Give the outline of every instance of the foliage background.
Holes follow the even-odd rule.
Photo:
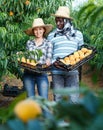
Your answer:
[[[52,23],[53,25],[53,19],[50,14],[55,12],[54,11],[58,8],[59,5],[65,5],[66,1],[64,0],[51,0],[53,1],[47,0],[25,0],[12,0],[6,1],[8,0],[2,0],[4,1],[0,1],[0,47],[1,45],[0,52],[0,78],[8,72],[9,72],[17,76],[17,77],[21,77],[22,73],[19,67],[18,66],[16,52],[19,51],[25,51],[25,44],[29,37],[26,34],[25,36],[24,30],[32,26],[33,19],[37,17],[40,17],[44,19],[45,23]]]
[[[29,38],[31,38],[26,35],[25,36],[24,30],[28,28],[29,27],[31,27],[33,19],[37,17],[40,17],[44,19],[45,23],[52,23],[55,28],[54,18],[50,15],[55,12],[60,5],[66,5],[70,8],[71,12],[71,14],[74,18],[73,22],[76,28],[83,32],[85,44],[86,43],[96,47],[98,52],[95,58],[89,62],[91,66],[92,69],[96,69],[97,74],[95,74],[98,79],[98,74],[102,72],[103,64],[103,56],[102,58],[103,53],[102,48],[103,50],[103,34],[102,36],[103,30],[102,31],[103,25],[103,11],[102,0],[96,1],[98,0],[88,0],[88,2],[76,9],[72,9],[72,2],[73,0],[37,0],[12,0],[6,1],[8,0],[2,0],[4,1],[0,1],[0,50],[0,79],[4,75],[9,72],[15,75],[19,78],[21,77],[22,73],[21,69],[18,67],[16,51],[25,51],[25,46],[26,42]]]
[[[79,29],[83,32],[84,38],[85,43],[90,45],[96,47],[97,50],[97,54],[89,63],[91,67],[91,71],[94,70],[95,70],[95,74],[92,76],[96,77],[94,78],[97,82],[99,76],[101,75],[103,78],[103,73],[102,75],[103,69],[103,56],[102,58],[103,52],[103,34],[102,36],[103,32],[103,19],[102,14],[103,16],[103,11],[102,0],[99,1],[95,0],[87,0],[89,1],[82,6],[81,7],[80,6],[78,10],[73,12],[73,14],[76,20],[76,26],[80,28]]]

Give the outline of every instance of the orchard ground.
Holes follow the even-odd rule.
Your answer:
[[[88,64],[86,64],[82,66],[81,82],[82,85],[89,87],[92,89],[96,89],[100,87],[100,88],[103,87],[103,75],[100,75],[98,79],[96,80],[98,81],[93,81],[93,76],[95,72],[96,71],[90,71],[90,68]],[[3,87],[5,83],[6,85],[6,83],[10,86],[18,86],[20,89],[23,85],[22,82],[19,78],[18,80],[15,76],[7,76],[3,77],[3,79],[1,83],[0,81],[0,86]],[[0,96],[0,104],[1,104],[0,106],[2,106],[2,104],[4,105],[8,105],[10,101],[11,101],[15,98],[11,97],[9,97],[3,96],[1,93]],[[49,100],[53,100],[52,87],[52,85],[49,92]],[[49,78],[50,83],[52,82],[51,77],[52,76],[48,76]]]

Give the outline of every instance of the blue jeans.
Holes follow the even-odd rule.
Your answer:
[[[53,87],[55,91],[55,89],[68,88],[73,88],[74,91],[74,89],[77,90],[79,89],[79,77],[78,73],[70,73],[72,74],[69,73],[65,74],[52,74]],[[74,103],[78,102],[79,94],[80,93],[72,93],[68,96],[70,97],[70,101]],[[54,93],[54,99],[55,101],[59,101],[61,99],[61,95],[59,94]]]
[[[41,73],[37,73],[33,72],[25,71],[23,77],[23,84],[25,89],[26,89],[28,97],[33,96],[35,96],[35,85],[37,85],[37,87],[38,95],[43,97],[47,99],[48,99],[48,95],[49,85],[47,74]]]

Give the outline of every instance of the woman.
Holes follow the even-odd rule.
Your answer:
[[[30,28],[25,31],[26,34],[32,36],[32,34],[35,38],[32,40],[28,40],[27,43],[27,47],[26,45],[27,50],[32,51],[36,49],[38,49],[42,51],[43,55],[41,56],[39,61],[37,61],[41,64],[46,64],[48,67],[51,63],[52,55],[52,44],[45,38],[43,37],[47,34],[52,30],[52,25],[48,24],[49,25],[44,24],[43,20],[41,18],[38,18],[34,19],[33,23],[32,28]],[[23,83],[25,88],[27,92],[28,97],[36,95],[35,94],[35,86],[37,83],[37,88],[39,96],[41,96],[47,99],[48,97],[48,91],[49,85],[48,78],[46,73],[42,73],[32,72],[28,70],[25,69],[24,71],[23,78]]]

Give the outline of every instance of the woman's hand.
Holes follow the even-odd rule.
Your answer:
[[[46,65],[49,66],[51,65],[51,63],[50,59],[47,59],[46,61]]]

